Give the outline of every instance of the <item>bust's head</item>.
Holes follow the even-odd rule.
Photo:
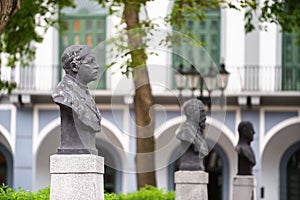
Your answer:
[[[197,124],[201,130],[201,133],[205,128],[206,116],[205,107],[201,100],[195,99],[190,99],[184,103],[182,107],[184,115],[187,117],[186,121],[191,121]]]
[[[249,143],[252,141],[253,141],[253,139],[255,132],[253,126],[253,124],[251,122],[247,121],[241,121],[238,127],[239,137],[239,139],[245,141]]]
[[[75,78],[80,82],[85,85],[90,82],[96,80],[98,75],[99,67],[95,61],[95,57],[93,56],[92,51],[90,47],[86,45],[73,45],[65,49],[62,55],[62,61],[63,69],[65,70],[66,74],[68,74]]]

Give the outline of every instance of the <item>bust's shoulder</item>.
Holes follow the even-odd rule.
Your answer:
[[[178,139],[188,141],[192,143],[195,137],[197,129],[196,128],[192,123],[188,122],[184,122],[183,124],[179,126],[179,127],[176,131],[176,136]]]
[[[187,121],[182,124],[180,126],[178,130],[179,131],[196,131],[197,129],[194,124],[188,121]]]
[[[76,84],[72,80],[65,76],[64,76],[62,80],[53,91],[52,94],[53,101],[56,103],[63,104],[69,107],[72,102],[73,97],[76,90]]]

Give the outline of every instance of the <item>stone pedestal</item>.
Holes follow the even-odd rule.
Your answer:
[[[207,173],[203,171],[177,171],[176,173],[175,171],[175,176],[174,181],[175,179],[175,200],[207,200],[208,198],[207,190],[208,178],[208,173]]]
[[[104,185],[103,181],[104,167],[104,158],[96,155],[86,154],[75,154],[69,155],[58,154],[50,156],[50,172],[51,176],[50,197],[51,200],[67,200],[65,199],[80,200],[84,199],[93,200],[104,200]]]
[[[256,180],[254,176],[240,176],[238,175],[233,177],[233,196],[232,200],[255,200],[257,199],[256,192]]]

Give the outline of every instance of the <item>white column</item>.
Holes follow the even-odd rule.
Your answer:
[[[208,173],[207,173],[203,171],[178,171],[176,172],[175,173],[175,182],[176,186],[175,190],[175,200],[207,200],[208,198],[207,188],[208,180]]]
[[[256,190],[256,178],[253,176],[234,176],[233,181],[233,196],[232,200],[255,200],[257,199]]]
[[[64,200],[68,199],[77,200],[87,199],[92,200],[104,200],[104,184],[103,180],[104,168],[104,158],[96,155],[84,154],[76,154],[69,155],[58,154],[50,156],[50,172],[51,176],[50,199],[53,200]]]

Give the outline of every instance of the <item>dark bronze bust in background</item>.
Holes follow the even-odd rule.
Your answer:
[[[181,142],[182,148],[187,149],[183,155],[181,156],[179,170],[204,170],[204,166],[203,161],[204,157],[208,154],[208,148],[204,137],[205,137],[204,133],[206,118],[205,106],[200,100],[196,99],[192,99],[185,102],[182,107],[184,115],[186,116],[186,121],[180,125],[180,126],[176,131],[176,136]]]
[[[238,154],[238,171],[237,175],[252,175],[252,169],[255,165],[256,164],[254,151],[253,150],[250,145],[250,144],[253,140],[253,139],[255,132],[252,123],[248,121],[241,121],[238,127],[239,136],[239,140],[238,143],[236,147],[236,150]]]
[[[62,56],[62,64],[66,74],[54,90],[52,94],[53,101],[60,106],[61,124],[61,138],[60,145],[57,151],[58,154],[99,154],[95,146],[95,134],[101,131],[101,116],[99,111],[93,98],[90,94],[87,85],[90,82],[96,80],[98,76],[99,68],[92,53],[91,48],[85,45],[74,45],[65,49]]]

